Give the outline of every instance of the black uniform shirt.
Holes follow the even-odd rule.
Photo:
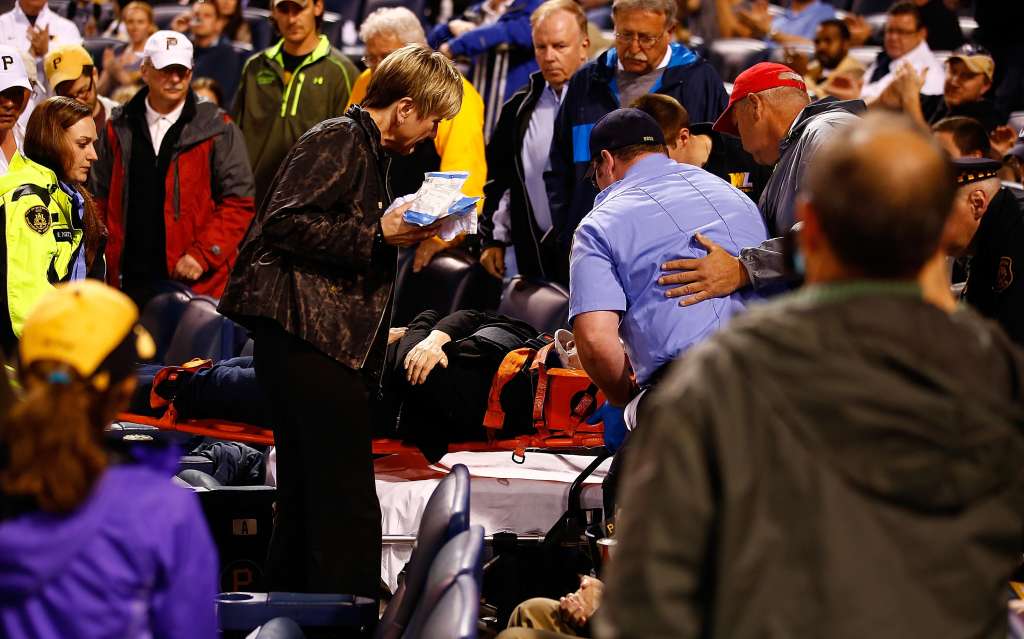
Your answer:
[[[974,254],[969,260],[967,284],[964,293],[965,300],[983,315],[999,322],[1010,337],[1020,344],[1024,344],[1024,206],[1007,188],[1003,188],[993,199],[983,217],[973,242]]]

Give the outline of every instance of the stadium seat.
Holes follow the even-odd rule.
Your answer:
[[[446,591],[450,589],[460,576],[468,576],[479,584],[482,579],[483,527],[475,524],[454,538],[445,545],[434,561],[412,618],[401,636],[404,639],[414,639],[421,636],[421,632],[428,618],[436,609]]]
[[[882,49],[880,46],[861,46],[859,47],[852,47],[849,52],[850,56],[865,66],[868,67],[874,63]]]
[[[363,7],[362,17],[359,21],[361,25],[363,19],[378,9],[382,8],[401,7],[408,8],[414,15],[419,16],[421,20],[425,19],[426,9],[426,3],[422,0],[365,0]]]
[[[974,33],[978,28],[978,23],[973,17],[965,16],[960,16],[958,19],[961,30],[964,37],[968,41],[972,40]]]
[[[156,345],[156,354],[153,361],[164,362],[167,350],[173,338],[178,325],[193,296],[189,293],[178,291],[159,294],[151,299],[142,310],[140,322],[152,336]]]
[[[375,637],[399,638],[413,615],[416,604],[427,580],[431,565],[446,542],[468,529],[470,482],[468,468],[458,463],[452,469],[450,474],[440,481],[427,503],[421,518],[416,544],[407,567],[407,576],[392,599],[376,629]],[[305,627],[362,627],[372,625],[377,619],[377,602],[366,598],[339,594],[224,592],[218,598],[217,605],[221,629],[225,631],[248,631],[276,617],[287,616]]]
[[[711,43],[709,51],[709,61],[718,71],[724,81],[731,82],[744,69],[749,66],[748,62],[756,55],[762,54],[768,50],[768,46],[764,41],[746,38],[723,38]]]
[[[217,486],[214,477],[205,480],[197,475],[197,471],[184,471],[177,476],[194,486],[203,511],[205,519],[217,548],[220,561],[219,573],[221,589],[227,591],[256,590],[264,589],[263,570],[273,526],[273,503],[276,497],[276,488],[268,486]],[[272,614],[251,625],[249,630],[274,617],[291,615],[283,614]],[[193,482],[205,484],[196,486]]]
[[[426,505],[420,522],[416,544],[406,568],[406,579],[401,583],[383,615],[375,635],[379,639],[398,639],[413,616],[416,605],[426,584],[431,566],[444,544],[469,528],[470,479],[468,470],[463,464],[456,464],[448,475],[438,484]]]
[[[495,278],[486,273],[477,261],[460,249],[442,251],[419,273],[412,272],[414,250],[404,251],[400,257],[396,282],[396,298],[392,326],[404,326],[423,310],[436,310],[444,316],[461,309],[481,309],[494,308],[497,301],[500,286]]]
[[[185,468],[177,473],[177,477],[185,481],[188,485],[196,488],[213,489],[221,488],[222,484],[211,475],[201,470],[194,468]]]
[[[249,27],[252,37],[252,50],[248,51],[248,55],[261,51],[270,45],[273,38],[273,29],[270,22],[271,14],[269,10],[252,7],[248,7],[243,10],[243,16]]]
[[[90,55],[97,71],[102,71],[103,67],[103,57],[104,51],[108,48],[114,48],[123,45],[124,42],[115,38],[96,37],[94,38],[87,38],[83,40],[83,45]]]
[[[477,635],[477,627],[479,612],[480,589],[475,579],[468,575],[460,575],[448,589],[428,617],[419,631],[418,639],[475,639]]]
[[[153,16],[154,22],[159,29],[164,30],[168,30],[174,18],[180,14],[188,11],[188,7],[176,4],[168,4],[166,5],[157,5],[153,7]]]
[[[284,617],[279,617],[269,621],[261,627],[255,637],[255,639],[304,639],[305,636],[298,624],[290,618]]]
[[[498,312],[505,315],[527,322],[539,330],[552,333],[559,328],[566,327],[569,310],[569,292],[558,284],[533,281],[517,276],[512,279],[504,290]]]
[[[232,321],[220,315],[216,308],[216,301],[211,298],[199,296],[191,299],[181,316],[163,358],[164,363],[174,365],[181,364],[195,358],[212,359],[216,361],[237,356],[241,351],[248,336],[246,331]]]

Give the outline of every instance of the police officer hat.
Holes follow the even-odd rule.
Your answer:
[[[987,179],[997,177],[999,171],[1002,165],[998,161],[985,158],[966,157],[953,160],[956,173],[956,180],[957,186],[962,186]]]

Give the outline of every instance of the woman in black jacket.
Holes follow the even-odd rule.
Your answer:
[[[439,121],[455,116],[461,106],[462,84],[457,70],[443,55],[409,45],[391,54],[375,71],[362,105],[352,106],[344,117],[327,120],[307,131],[287,155],[245,239],[219,309],[255,333],[254,365],[258,382],[272,408],[279,471],[277,520],[268,559],[267,574],[270,589],[313,592],[341,592],[376,597],[379,585],[381,517],[374,484],[368,394],[377,392],[386,349],[398,247],[412,245],[435,234],[437,228],[410,226],[402,217],[409,204],[389,210],[388,153],[408,154],[419,141],[435,135]]]

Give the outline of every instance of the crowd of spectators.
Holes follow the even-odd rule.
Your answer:
[[[10,358],[23,347],[20,375],[32,401],[17,409],[10,430],[0,415],[0,548],[18,548],[19,527],[41,514],[76,530],[89,489],[113,494],[117,474],[87,442],[134,389],[116,358],[143,354],[134,310],[125,312],[99,360],[81,365],[73,348],[29,358],[23,350],[68,318],[31,320],[38,300],[100,316],[90,298],[124,309],[141,309],[172,280],[219,301],[219,311],[250,331],[257,349],[246,365],[275,433],[278,470],[276,528],[267,565],[268,584],[280,590],[378,595],[381,515],[372,480],[371,422],[389,383],[406,388],[405,410],[430,413],[448,388],[481,388],[491,378],[460,361],[480,325],[511,321],[475,308],[455,320],[424,314],[392,334],[400,256],[421,272],[441,253],[458,249],[494,280],[525,279],[566,289],[580,365],[606,400],[597,412],[616,454],[604,488],[607,519],[621,518],[619,551],[605,584],[592,578],[561,600],[528,600],[512,616],[509,636],[759,636],[766,626],[781,636],[980,635],[1006,623],[1002,592],[1019,544],[1024,360],[1024,184],[1024,7],[987,0],[788,0],[490,0],[439,4],[422,15],[402,5],[377,8],[342,28],[324,0],[270,0],[263,8],[237,0],[195,0],[181,6],[18,0],[0,19],[0,207],[5,217],[0,268],[6,278],[0,344]],[[478,197],[476,232],[443,241],[436,225],[412,226],[402,215],[431,171],[465,171],[464,196]],[[44,403],[68,397],[90,417],[68,423],[77,445],[68,452],[28,430]],[[68,494],[52,491],[53,473],[24,462],[29,445],[84,469]],[[7,598],[0,602],[0,627],[12,637],[51,633],[51,618],[26,614]],[[164,516],[208,556],[207,531],[193,528],[195,503],[175,500]],[[439,451],[452,439],[421,414],[404,416],[410,436]],[[179,579],[203,571],[176,546],[156,564]],[[156,632],[183,611],[164,609],[148,620]],[[165,636],[208,636],[207,616],[199,629],[178,626]],[[19,592],[20,601],[49,602],[56,591]],[[32,570],[0,560],[0,593],[6,570]],[[54,568],[56,589],[76,579]],[[529,343],[530,328],[515,323],[520,345]]]

